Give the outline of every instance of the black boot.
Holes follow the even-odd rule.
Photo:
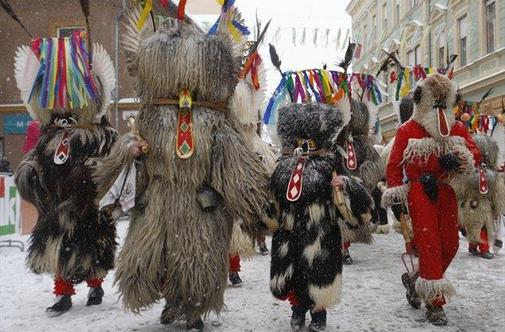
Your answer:
[[[440,306],[426,305],[426,317],[430,323],[436,326],[446,326],[448,323],[448,321],[442,306]]]
[[[173,323],[178,317],[177,318],[177,313],[179,309],[179,302],[177,301],[169,301],[165,299],[165,305],[163,310],[161,314],[160,320],[161,324],[165,325],[169,325]]]
[[[204,324],[200,317],[198,319],[194,321],[190,321],[188,320],[186,324],[186,329],[189,330],[193,330],[202,331],[204,327]]]
[[[299,306],[292,306],[292,313],[290,325],[291,325],[292,331],[299,331],[304,327],[305,323],[305,316],[307,311],[308,310],[304,308]]]
[[[264,256],[268,255],[269,253],[269,251],[266,245],[265,241],[263,241],[259,243],[259,250],[261,255]]]
[[[403,284],[406,289],[406,297],[408,302],[413,308],[418,309],[421,307],[421,300],[415,290],[415,284],[417,277],[417,275],[410,276],[407,272],[402,275],[401,279]]]
[[[242,281],[238,273],[239,272],[229,272],[229,279],[232,285],[232,286],[237,287],[241,285],[242,283]]]
[[[47,314],[51,317],[55,317],[60,315],[67,311],[72,307],[72,303],[71,296],[69,295],[59,295],[61,296],[57,296],[56,301],[54,305],[46,309]]]
[[[99,287],[95,288],[90,288],[89,290],[87,304],[86,303],[87,306],[94,305],[98,305],[102,303],[102,299],[104,294],[102,287]]]
[[[353,262],[353,261],[349,253],[349,251],[348,249],[344,249],[343,252],[343,259],[345,264],[347,265],[351,265]]]
[[[325,331],[326,327],[326,322],[327,314],[326,310],[325,310],[314,313],[311,313],[311,318],[312,316],[311,322],[309,325],[309,331],[312,332],[316,332]]]

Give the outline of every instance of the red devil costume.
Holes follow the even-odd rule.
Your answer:
[[[414,93],[414,111],[411,119],[398,130],[388,163],[386,172],[388,188],[383,194],[383,205],[388,206],[407,201],[413,225],[414,236],[419,254],[419,272],[415,287],[416,292],[427,305],[427,318],[434,325],[446,325],[447,321],[442,306],[449,297],[454,294],[454,290],[444,275],[458,249],[459,242],[457,217],[458,208],[454,190],[447,183],[452,176],[461,172],[468,173],[474,169],[474,162],[480,162],[480,154],[463,124],[455,120],[452,111],[457,86],[445,76],[438,74],[432,74],[419,83]],[[409,182],[404,183],[404,174]]]

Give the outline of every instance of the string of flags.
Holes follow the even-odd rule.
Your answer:
[[[499,122],[505,123],[503,118],[492,115],[486,114],[482,114],[480,110],[480,103],[471,101],[462,101],[453,109],[456,119],[457,119],[464,123],[468,130],[472,133],[478,132],[484,134],[490,134]]]
[[[328,104],[333,104],[340,100],[345,95],[351,95],[351,90],[352,82],[357,81],[359,85],[363,90],[368,99],[373,101],[376,105],[382,102],[382,94],[379,88],[378,83],[374,76],[366,74],[354,73],[347,75],[341,72],[321,69],[308,69],[310,70],[292,71],[284,72],[280,82],[269,101],[263,117],[263,123],[268,124],[272,124],[276,122],[276,117],[278,109],[284,104],[288,102],[298,103],[299,102],[309,102],[313,101]]]
[[[86,47],[86,43],[83,37],[84,32],[75,31],[71,37],[63,38],[36,38],[32,40],[31,47],[33,52],[40,62],[40,66],[29,99],[30,103],[34,95],[35,87],[40,86],[40,93],[38,97],[38,107],[46,109],[65,108],[70,108],[74,109],[84,107],[88,105],[91,100],[95,102],[99,99],[96,83],[91,71],[89,55]]]
[[[441,74],[446,74],[446,68],[429,67],[425,67],[418,65],[411,67],[406,67],[399,69],[393,69],[390,74],[389,81],[390,85],[396,83],[396,89],[395,100],[398,101],[402,97],[406,96],[419,80],[425,79],[427,75],[433,73],[437,72]],[[452,78],[453,69],[452,71],[452,67],[448,74],[448,78]]]

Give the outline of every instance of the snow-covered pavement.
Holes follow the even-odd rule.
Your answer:
[[[408,306],[400,279],[404,269],[400,257],[403,247],[401,235],[393,233],[388,235],[376,235],[373,245],[353,245],[350,250],[355,263],[344,268],[344,285],[342,302],[329,312],[327,331],[505,331],[505,253],[490,261],[470,256],[466,251],[467,242],[461,238],[459,252],[447,274],[455,287],[458,294],[446,308],[449,324],[446,328],[434,328],[424,319],[424,309],[414,310]],[[109,274],[104,285],[105,293],[104,302],[101,306],[86,307],[87,289],[85,283],[77,286],[71,311],[59,317],[49,318],[43,310],[52,303],[52,279],[48,276],[38,276],[28,271],[24,264],[25,254],[14,248],[0,248],[0,331],[45,331],[72,332],[139,331],[143,332],[166,331],[184,331],[184,322],[167,327],[160,324],[158,319],[164,303],[159,303],[139,315],[125,312],[112,285],[113,273]],[[268,290],[270,258],[257,255],[252,260],[243,262],[241,276],[244,282],[243,287],[226,289],[227,310],[218,316],[212,314],[206,321],[206,331],[289,331],[290,308],[287,302],[276,301]],[[127,223],[123,222],[119,224],[120,243],[126,233]],[[28,237],[17,237],[26,242]]]

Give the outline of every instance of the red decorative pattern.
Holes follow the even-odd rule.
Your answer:
[[[186,159],[192,156],[194,149],[194,142],[192,132],[192,115],[191,110],[187,109],[180,109],[178,113],[177,139],[176,144],[176,152],[178,157],[182,159]]]
[[[438,118],[439,132],[442,137],[446,137],[449,136],[449,128],[448,124],[444,111],[444,109],[440,108],[439,107],[437,111],[438,113]]]
[[[54,163],[58,165],[62,165],[63,164],[68,160],[70,152],[70,148],[69,133],[67,130],[65,130],[61,141],[56,151],[55,152],[54,159]]]
[[[356,170],[357,168],[357,160],[355,150],[352,142],[348,140],[347,145],[347,158],[346,165],[349,170]]]
[[[290,180],[288,184],[286,195],[287,200],[292,202],[297,201],[300,197],[302,192],[303,178],[303,172],[305,164],[305,160],[303,158],[299,158],[293,171],[291,175]]]
[[[482,194],[487,194],[488,192],[488,182],[485,173],[484,168],[480,167],[482,168],[479,168],[479,192]]]

